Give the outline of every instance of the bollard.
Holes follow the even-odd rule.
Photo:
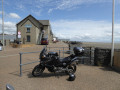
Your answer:
[[[63,48],[63,59],[64,57],[64,46]]]
[[[13,86],[12,86],[9,84],[6,85],[6,90],[14,90]]]
[[[20,53],[20,78],[22,75],[22,53]]]
[[[92,56],[91,58],[92,55],[92,50],[91,52],[92,48],[90,46],[90,63],[91,61]]]
[[[59,59],[60,57],[60,49],[59,51]]]
[[[49,50],[50,52],[50,48],[49,46]]]
[[[82,64],[84,64],[84,58],[81,59]]]

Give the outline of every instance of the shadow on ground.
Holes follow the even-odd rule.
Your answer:
[[[112,68],[108,67],[102,67],[99,69],[106,71],[114,71]]]
[[[112,71],[120,74],[120,72],[115,70],[115,69],[108,66],[104,66],[106,67],[102,67],[99,69],[106,71]]]
[[[28,68],[30,69],[26,69],[22,70],[22,74],[29,73],[31,72],[33,68]],[[16,76],[20,76],[20,71],[18,70],[19,71],[15,71],[8,74],[11,74]]]
[[[35,77],[31,74],[33,73],[26,74],[28,75],[28,78],[42,78],[55,77],[59,78],[63,76],[67,76],[67,74],[65,73],[47,73],[46,72],[42,73],[39,77]]]

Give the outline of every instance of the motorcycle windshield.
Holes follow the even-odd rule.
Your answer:
[[[40,54],[40,59],[41,59],[43,55],[44,55],[46,51],[46,47],[44,47]]]

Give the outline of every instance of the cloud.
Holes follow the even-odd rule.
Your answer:
[[[48,11],[48,13],[52,12],[54,10],[59,10],[72,9],[77,7],[83,4],[90,4],[99,3],[112,2],[111,0],[61,0],[58,2],[56,2],[56,4],[54,8],[50,8]]]
[[[113,2],[110,0],[28,0],[30,1],[24,0],[25,1],[21,0],[18,2],[18,0],[11,0],[15,3],[11,3],[8,5],[6,6],[12,7],[14,6],[13,10],[17,9],[17,10],[29,13],[30,10],[31,12],[35,10],[36,12],[40,10],[42,10],[41,12],[45,11],[42,9],[46,9],[48,12],[49,13],[50,13],[55,10],[69,10],[77,8],[81,5],[84,4],[89,4],[98,3],[109,2]]]
[[[4,16],[10,18],[20,19],[21,18],[18,14],[14,13],[8,13],[4,12]],[[0,11],[0,14],[2,17],[1,13],[2,15],[2,11]]]
[[[51,6],[55,5],[55,2],[57,1],[53,0],[28,0],[30,1],[24,0],[25,1],[21,0],[22,1],[17,2],[19,1],[15,1],[14,7],[15,5],[16,9],[24,12],[28,12],[29,10],[29,14],[31,12],[32,14],[34,10],[35,13],[33,14],[36,14],[38,17],[39,13],[40,15],[41,13],[43,10],[43,9],[47,8],[47,9]]]
[[[11,18],[21,19],[20,18],[20,16],[18,14],[14,13],[10,13],[7,15]]]
[[[79,41],[109,41],[110,43],[111,39],[112,27],[112,23],[110,22],[105,21],[101,21],[85,20],[57,20],[59,21],[55,21],[51,22],[53,32],[57,37],[61,38],[74,40]],[[119,39],[120,37],[120,24],[118,23],[119,24],[115,24],[115,39],[120,41]]]
[[[16,23],[12,22],[4,22],[4,32],[7,34],[16,34]],[[0,23],[0,29],[2,28],[1,25],[2,27],[2,23],[1,21]],[[2,30],[0,30],[0,33],[2,33]],[[0,17],[0,22],[1,20],[1,19]]]
[[[22,4],[17,4],[16,9],[23,11],[27,10],[26,9],[26,7]]]
[[[42,12],[42,10],[31,10],[32,13],[38,16],[40,16]]]
[[[52,8],[48,10],[48,13],[51,13],[54,9],[53,10]]]

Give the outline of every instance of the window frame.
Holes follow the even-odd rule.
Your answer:
[[[31,42],[31,36],[29,35],[25,36],[27,37],[27,42]],[[29,36],[29,40],[28,38]]]
[[[30,33],[30,27],[27,27],[27,32],[25,33]]]

